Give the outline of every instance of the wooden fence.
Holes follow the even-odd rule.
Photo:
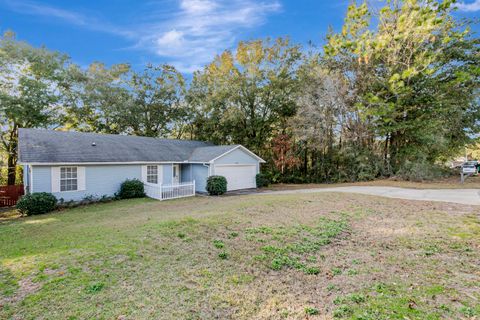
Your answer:
[[[10,186],[0,186],[0,207],[14,206],[17,202],[17,201],[24,193],[24,186],[22,185],[12,185]]]

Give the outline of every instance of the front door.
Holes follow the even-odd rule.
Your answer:
[[[173,164],[173,184],[179,184],[180,182],[180,166],[179,164],[175,164],[174,166]]]

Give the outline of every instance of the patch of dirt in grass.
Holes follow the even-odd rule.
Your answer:
[[[23,216],[13,207],[2,207],[4,208],[0,208],[0,223],[9,221],[17,219]]]
[[[22,301],[25,297],[38,291],[41,286],[40,284],[33,281],[32,277],[27,277],[18,281],[18,286],[15,291],[14,295],[4,297],[0,299],[0,306],[4,305],[8,303],[17,303]]]

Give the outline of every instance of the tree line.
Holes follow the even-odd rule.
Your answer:
[[[472,21],[456,19],[454,15],[454,0],[405,0],[390,2],[381,9],[373,9],[365,3],[350,3],[341,32],[330,31],[322,48],[303,47],[286,38],[253,40],[240,42],[235,50],[225,50],[188,80],[171,65],[148,65],[141,71],[132,69],[129,64],[106,65],[97,61],[85,69],[76,65],[64,54],[33,46],[17,40],[13,32],[6,32],[0,40],[0,100],[1,146],[7,156],[8,185],[16,182],[18,128],[40,127],[82,131],[210,141],[219,144],[242,144],[268,161],[264,169],[274,181],[295,182],[329,182],[366,180],[378,177],[398,175],[408,178],[428,178],[440,172],[438,165],[475,140],[479,125],[480,41],[471,30]]]

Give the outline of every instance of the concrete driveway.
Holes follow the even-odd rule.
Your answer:
[[[274,191],[268,191],[256,194],[286,194],[332,192],[355,193],[380,196],[384,197],[393,198],[413,200],[434,201],[448,202],[471,205],[480,205],[480,189],[411,189],[394,187],[372,186],[349,186],[345,187],[321,188]]]

